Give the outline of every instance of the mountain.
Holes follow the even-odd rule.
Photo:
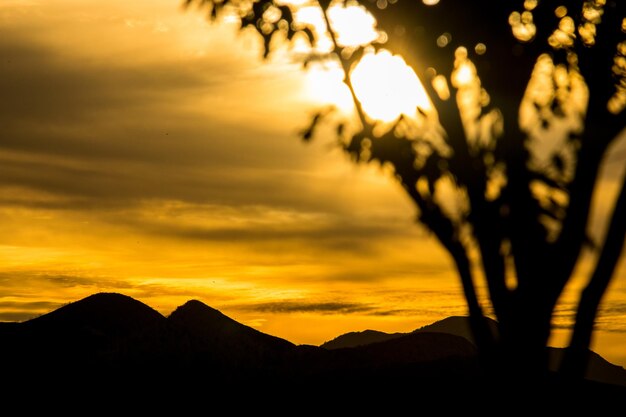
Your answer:
[[[293,344],[283,339],[269,335],[235,321],[218,311],[197,300],[191,300],[176,309],[167,319],[170,324],[176,328],[183,330],[196,341],[195,345],[191,346],[188,353],[194,358],[192,366],[196,366],[199,362],[205,367],[210,367],[214,373],[218,372],[224,380],[240,380],[243,375],[247,379],[269,378],[271,373],[275,373],[286,367],[285,360],[297,347]]]
[[[208,356],[218,356],[223,363],[228,363],[228,370],[238,369],[237,378],[241,378],[241,371],[244,370],[246,379],[256,381],[260,375],[267,384],[267,377],[297,385],[302,384],[301,377],[306,376],[307,386],[313,383],[329,387],[344,384],[357,385],[363,373],[380,375],[393,374],[397,384],[405,376],[411,375],[414,382],[433,383],[432,377],[438,375],[440,379],[446,375],[458,378],[468,370],[476,371],[475,348],[463,338],[445,334],[399,335],[398,340],[384,340],[379,343],[371,343],[358,349],[339,349],[332,352],[313,346],[297,346],[283,339],[265,334],[235,321],[218,311],[193,299],[177,309],[168,317],[169,321],[199,337],[206,343],[202,353]],[[455,364],[464,361],[473,364],[461,367],[451,365],[446,373],[441,364],[452,358]],[[416,377],[415,368],[420,368],[422,376]],[[425,369],[431,370],[426,378]]]
[[[226,402],[232,411],[240,409],[243,404],[285,406],[290,402],[320,409],[339,402],[368,411],[375,400],[382,404],[396,398],[401,405],[413,397],[429,401],[438,396],[470,401],[484,397],[487,391],[491,399],[501,394],[501,387],[491,384],[485,379],[477,359],[475,346],[463,336],[451,334],[453,330],[463,334],[463,318],[450,318],[407,334],[387,334],[380,332],[358,332],[339,340],[345,346],[356,342],[356,347],[324,348],[307,345],[297,345],[246,326],[197,300],[187,302],[165,317],[148,306],[123,294],[99,293],[67,305],[35,319],[20,323],[1,323],[0,328],[0,366],[5,384],[4,399],[11,398],[10,392],[28,393],[32,398],[52,394],[57,402],[68,397],[94,404],[110,404],[112,399],[156,405],[173,400],[179,405],[193,403],[209,409],[213,404]],[[573,390],[581,393],[593,388],[596,398],[626,398],[626,390],[619,391],[617,385],[585,384]]]
[[[605,383],[622,386],[626,387],[626,370],[622,367],[611,363],[598,354],[592,351],[590,353],[587,371],[586,378],[590,380]],[[565,348],[553,348],[549,348],[549,354],[550,366],[552,370],[557,370],[565,352]]]
[[[298,385],[303,378],[334,387],[340,379],[346,381],[365,372],[387,373],[435,362],[444,362],[449,358],[461,358],[474,363],[474,347],[463,339],[446,335],[402,336],[399,340],[367,345],[359,349],[339,349],[332,352],[315,346],[297,346],[283,339],[263,333],[240,323],[199,301],[192,300],[175,309],[167,318],[143,303],[121,294],[99,293],[69,304],[42,316],[22,323],[3,323],[0,327],[0,365],[7,374],[19,375],[72,374],[77,379],[91,380],[93,374],[104,380],[123,378],[115,384],[136,385],[139,377],[143,383],[165,375],[174,379],[183,378],[191,372],[199,372],[211,376],[211,384],[256,384],[286,381]]]
[[[342,348],[361,346],[383,341],[395,339],[411,333],[386,333],[370,329],[358,332],[350,332],[337,337],[320,345],[320,347],[330,350]],[[460,316],[451,316],[438,321],[415,330],[412,333],[425,332],[446,333],[462,337],[474,344],[473,336],[466,317]],[[497,322],[491,319],[487,318],[489,325],[495,333],[497,330]]]
[[[391,334],[370,330],[362,332],[353,332],[342,335],[319,346],[328,349],[333,349],[349,347],[364,346],[379,340],[389,340],[398,338],[408,334],[423,333],[444,333],[462,337],[474,344],[473,336],[469,324],[468,318],[463,316],[451,316],[417,329],[409,333],[397,333]],[[591,352],[586,378],[593,381],[618,385],[626,387],[626,372],[624,368],[611,363],[595,352]],[[550,366],[553,371],[557,370],[565,349],[561,348],[549,347]],[[489,325],[493,332],[497,333],[497,321],[487,318]]]
[[[173,331],[169,327],[166,318],[149,306],[125,295],[114,293],[97,293],[26,322],[13,324],[9,329],[0,328],[0,365],[6,374],[21,378],[26,376],[72,374],[78,379],[88,378],[91,373],[99,374],[121,372],[140,374],[149,369],[156,357],[168,357],[176,344]]]
[[[344,371],[353,370],[372,372],[384,375],[392,371],[396,378],[404,377],[411,378],[413,383],[427,383],[432,385],[436,381],[449,383],[453,379],[464,379],[477,376],[476,348],[466,340],[460,337],[443,333],[422,333],[418,334],[409,334],[383,341],[360,346],[353,348],[344,348],[333,350],[334,360],[338,362],[335,366]],[[439,364],[431,369],[430,364]],[[443,366],[446,362],[454,366]],[[433,371],[425,375],[426,369]],[[418,367],[422,372],[414,372]],[[344,372],[351,376],[354,372]]]
[[[329,350],[361,346],[393,339],[406,335],[403,333],[388,333],[372,330],[366,330],[359,332],[350,332],[339,336],[320,345],[320,347]]]
[[[626,369],[611,363],[595,352],[591,352],[586,377],[589,380],[612,384],[620,385],[626,387]],[[416,330],[413,332],[430,332],[437,331],[461,336],[474,343],[473,336],[469,324],[468,318],[460,316],[451,316]],[[549,347],[550,370],[557,371],[565,350],[564,348]],[[497,333],[497,321],[487,318],[490,327],[493,333]]]
[[[116,293],[98,293],[69,304],[49,313],[25,322],[24,326],[34,331],[38,329],[47,331],[51,330],[55,331],[86,332],[109,336],[115,336],[126,335],[138,330],[155,325],[165,318],[155,310],[143,303],[128,296]]]
[[[414,330],[409,333],[388,333],[372,330],[366,330],[358,332],[350,332],[337,337],[320,345],[320,347],[331,350],[336,349],[362,346],[378,342],[395,339],[413,333],[420,333],[429,332],[450,334],[462,337],[474,344],[473,336],[466,317],[460,316],[451,316]],[[495,333],[497,330],[497,322],[491,319],[487,318],[489,325]]]
[[[450,316],[415,330],[412,332],[441,332],[456,335],[465,338],[473,344],[475,344],[472,332],[469,323],[468,318],[464,316]],[[495,334],[497,334],[497,322],[490,318],[484,318],[486,319],[491,330]]]
[[[9,331],[0,331],[0,340],[4,349],[13,348],[19,351],[25,350],[37,356],[56,355],[87,355],[107,347],[110,342],[154,327],[164,322],[165,318],[159,313],[148,306],[128,296],[115,293],[98,293],[64,306],[56,310],[23,323],[13,323]],[[5,324],[0,330],[7,329]]]
[[[295,348],[294,344],[278,337],[268,335],[250,327],[242,324],[230,318],[219,311],[208,306],[200,301],[195,300],[191,300],[179,307],[168,317],[168,321],[186,329],[198,336],[204,338],[207,342],[212,344],[219,343],[228,343],[236,339],[237,344],[255,348],[282,349]]]

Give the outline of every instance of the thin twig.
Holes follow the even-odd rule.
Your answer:
[[[372,126],[368,123],[361,103],[357,97],[355,90],[350,77],[350,63],[341,57],[341,48],[338,43],[336,35],[332,27],[327,11],[318,1],[318,4],[322,12],[327,29],[333,44],[333,49],[341,64],[344,75],[344,79],[343,81],[349,89],[360,121],[364,130]]]

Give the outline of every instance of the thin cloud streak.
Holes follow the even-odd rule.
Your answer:
[[[274,302],[263,303],[246,306],[233,306],[234,309],[244,310],[265,313],[308,313],[337,314],[366,313],[373,311],[373,307],[365,304],[344,302],[313,302],[291,301],[278,301]]]

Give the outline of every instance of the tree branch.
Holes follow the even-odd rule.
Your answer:
[[[418,177],[414,165],[415,157],[411,158],[406,155],[395,155],[403,159],[391,161],[394,165],[404,187],[421,211],[422,222],[430,228],[438,239],[451,255],[458,270],[468,307],[471,328],[481,352],[486,353],[492,352],[494,344],[493,337],[485,319],[484,315],[477,298],[473,276],[465,248],[458,239],[452,223],[440,210],[436,205],[427,203],[417,191],[416,186]],[[350,76],[350,62],[342,57],[340,47],[328,16],[327,10],[320,4],[328,31],[333,43],[334,51],[340,62],[344,73],[344,82],[348,86],[360,120],[364,129],[371,129],[371,125],[367,120],[361,104],[356,95]]]
[[[333,45],[333,51],[341,64],[344,75],[343,81],[349,89],[357,114],[362,125],[362,129],[365,130],[371,128],[371,124],[367,122],[366,116],[361,103],[357,97],[350,75],[350,62],[342,57],[341,51],[341,47],[339,46],[335,32],[332,27],[327,10],[318,0],[318,4],[322,12],[325,24]]]
[[[453,70],[453,59],[451,55],[455,46],[447,46],[448,52],[444,51],[434,40],[412,34],[408,29],[406,37],[394,36],[386,46],[397,52],[401,52],[407,63],[417,73],[433,103],[439,117],[439,121],[446,134],[444,138],[454,153],[446,160],[450,172],[459,186],[467,189],[471,210],[468,218],[473,227],[495,312],[499,318],[505,316],[508,292],[505,285],[505,274],[504,261],[499,250],[503,235],[502,219],[497,204],[485,200],[485,192],[487,180],[486,167],[482,155],[471,152],[468,139],[462,121],[458,104],[455,98],[456,89],[450,86],[452,97],[446,100],[440,98],[429,79],[429,67],[435,67],[439,73],[449,78]],[[454,31],[462,28],[461,24],[474,24],[470,16],[477,12],[476,4],[456,4],[453,10],[441,5],[431,7],[411,1],[400,1],[382,11],[371,5],[370,10],[377,18],[380,27],[391,32],[394,25],[400,24],[407,28],[425,26],[427,35],[440,34],[448,30],[452,31],[452,40],[459,46],[463,45],[471,49],[470,39],[464,37],[469,33],[471,38],[475,32]],[[516,121],[517,115],[517,105],[511,115]],[[501,2],[496,5],[503,16]],[[462,13],[457,9],[460,5],[465,9]],[[495,51],[497,44],[488,48]],[[455,17],[454,21],[450,21],[451,16]],[[480,34],[473,40],[480,39]]]
[[[483,311],[476,294],[474,280],[470,262],[465,248],[462,243],[458,240],[454,225],[441,211],[438,207],[425,201],[417,191],[414,186],[416,178],[408,179],[404,178],[403,186],[415,202],[420,210],[420,220],[429,228],[452,257],[460,277],[464,294],[468,305],[470,325],[479,351],[488,364],[495,347],[494,336],[485,319]]]
[[[554,270],[555,279],[552,290],[555,297],[562,291],[574,268],[585,240],[592,197],[601,163],[608,147],[626,125],[623,115],[614,115],[607,110],[607,102],[615,88],[610,72],[617,42],[619,36],[624,37],[620,29],[621,21],[626,11],[626,2],[612,2],[613,6],[607,5],[606,8],[612,7],[616,9],[605,10],[603,21],[597,28],[598,45],[592,48],[586,47],[578,41],[575,52],[579,55],[578,65],[590,92],[588,108],[585,118],[585,130],[580,138],[581,145],[577,155],[577,163],[573,180],[570,186],[570,198],[566,217],[563,222],[561,234],[552,251],[552,258],[562,260]],[[609,73],[597,74],[598,68],[605,68]],[[582,17],[577,15],[578,24]],[[578,0],[581,8],[583,1]]]
[[[626,232],[626,179],[625,179],[615,205],[603,247],[590,281],[581,294],[574,327],[568,348],[560,370],[565,374],[572,377],[584,377],[588,359],[589,348],[591,343],[594,324],[602,298],[605,293],[613,275],[623,249]]]

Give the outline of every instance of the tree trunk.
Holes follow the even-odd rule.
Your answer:
[[[512,400],[516,400],[515,396],[524,393],[533,399],[542,398],[549,393],[545,386],[549,381],[549,370],[547,342],[550,334],[551,316],[552,309],[548,300],[542,300],[534,293],[518,289],[512,293],[508,317],[502,319],[499,323],[500,342],[497,359],[499,365],[495,374],[496,381],[506,385],[511,392]]]

